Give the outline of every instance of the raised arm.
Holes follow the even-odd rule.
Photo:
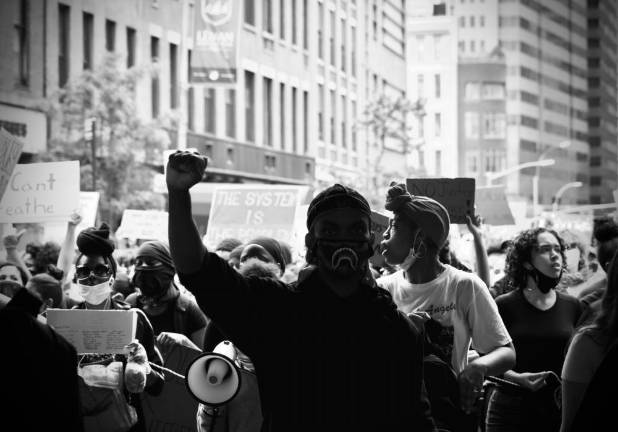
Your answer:
[[[70,219],[67,224],[67,229],[63,243],[61,248],[56,266],[63,271],[63,275],[62,286],[65,291],[71,286],[67,283],[67,279],[69,276],[75,254],[75,236],[76,228],[82,220],[81,216],[77,213],[73,213],[70,217]]]
[[[491,286],[490,279],[490,275],[487,252],[484,243],[480,229],[480,218],[477,214],[472,220],[470,216],[466,216],[466,224],[473,237],[475,252],[477,263],[477,274],[489,289]]]
[[[207,158],[193,152],[183,151],[178,151],[171,155],[167,164],[166,180],[169,194],[169,208],[168,231],[170,250],[175,266],[180,273],[190,274],[197,272],[200,268],[206,251],[192,217],[190,196],[189,189],[200,181],[207,165]]]
[[[19,242],[21,237],[25,233],[25,229],[16,234],[12,234],[6,235],[3,239],[3,244],[6,250],[6,261],[11,263],[15,265],[21,269],[26,276],[28,280],[32,277],[31,273],[20,255],[17,250],[17,246]],[[24,284],[28,281],[24,281]]]

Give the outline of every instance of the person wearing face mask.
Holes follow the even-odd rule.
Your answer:
[[[112,255],[115,246],[110,237],[109,225],[103,223],[98,228],[90,227],[80,232],[76,240],[79,253],[75,265],[74,280],[84,301],[73,308],[89,310],[130,310],[129,305],[112,297],[112,288],[116,274],[117,264]],[[163,375],[150,366],[150,362],[156,365],[162,365],[161,355],[155,346],[155,339],[152,326],[143,311],[136,309],[137,323],[135,337],[138,342],[131,345],[129,355],[89,354],[80,356],[79,364],[82,368],[91,365],[102,365],[106,366],[115,361],[123,362],[124,390],[127,401],[136,410],[137,422],[131,426],[131,431],[146,431],[139,393],[145,391],[155,396],[161,393],[164,384]],[[80,375],[79,382],[85,431],[110,430],[118,426],[110,405],[111,389],[89,386]]]
[[[474,274],[457,269],[440,261],[439,252],[448,238],[450,223],[448,212],[439,202],[427,197],[410,195],[403,184],[392,183],[387,195],[385,208],[393,212],[393,217],[383,237],[382,252],[387,264],[399,266],[399,271],[378,279],[378,284],[390,292],[399,309],[408,314],[422,314],[425,318],[425,331],[429,342],[426,350],[450,366],[458,382],[454,387],[459,387],[459,406],[440,405],[431,394],[441,395],[445,390],[431,387],[432,381],[426,378],[429,394],[432,399],[432,411],[438,425],[457,430],[476,430],[479,413],[475,409],[486,376],[500,374],[512,367],[515,361],[515,352],[509,334],[501,320],[494,302],[485,284]],[[467,360],[471,343],[480,356],[472,361]]]
[[[149,241],[142,244],[136,254],[135,267],[132,284],[140,290],[139,294],[132,294],[126,299],[127,303],[144,311],[152,324],[159,346],[163,352],[167,352],[173,344],[180,344],[197,350],[202,344],[207,323],[207,319],[193,299],[181,292],[174,281],[175,268],[167,245],[160,241]]]
[[[517,365],[504,373],[504,378],[515,385],[498,385],[489,398],[486,426],[486,432],[503,431],[559,431],[561,415],[557,399],[560,393],[560,376],[569,340],[583,311],[580,300],[555,290],[565,269],[566,262],[564,242],[555,231],[544,228],[535,228],[520,233],[513,242],[506,259],[506,274],[510,279],[515,289],[496,298],[499,311],[517,349]]]
[[[0,294],[6,295],[8,297],[12,297],[20,289],[24,287],[28,279],[25,273],[16,265],[10,262],[0,263]]]
[[[389,294],[377,287],[369,269],[369,258],[372,254],[370,224],[371,213],[367,200],[353,189],[337,184],[325,189],[315,196],[308,207],[306,244],[308,265],[293,285],[265,277],[244,277],[216,254],[207,250],[192,219],[190,188],[201,180],[208,159],[190,151],[178,151],[169,157],[166,174],[169,197],[169,236],[171,253],[182,283],[193,292],[200,306],[231,342],[251,358],[256,368],[264,423],[261,430],[273,432],[349,430],[420,431],[435,430],[424,388],[422,374],[423,347],[418,327],[397,310]]]

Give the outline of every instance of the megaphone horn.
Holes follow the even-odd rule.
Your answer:
[[[193,360],[187,369],[186,377],[185,381],[190,394],[197,400],[202,403],[209,406],[214,407],[222,405],[228,402],[235,397],[240,388],[240,373],[234,361],[236,357],[236,351],[233,345],[230,341],[223,341],[216,346],[213,352],[205,353]]]

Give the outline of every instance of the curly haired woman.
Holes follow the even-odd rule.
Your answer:
[[[513,340],[517,355],[515,367],[504,374],[504,378],[514,385],[500,384],[490,397],[486,421],[486,432],[507,431],[558,431],[560,424],[560,412],[556,398],[560,393],[559,377],[568,343],[582,312],[582,306],[579,300],[555,290],[566,266],[565,243],[555,231],[537,227],[520,233],[509,250],[506,260],[506,277],[510,278],[515,289],[496,298],[500,314]]]

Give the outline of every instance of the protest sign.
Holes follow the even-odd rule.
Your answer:
[[[65,220],[69,220],[70,215],[79,209],[79,190],[80,184],[79,161],[68,161],[66,162],[58,162],[27,164],[20,164],[16,165],[4,195],[0,201],[0,222],[15,223],[30,223]]]
[[[3,196],[23,148],[23,143],[2,128],[0,128],[0,199]]]
[[[411,195],[418,195],[430,197],[443,205],[448,211],[451,223],[466,224],[466,215],[474,217],[475,187],[475,178],[407,178],[406,183],[407,189]]]
[[[133,240],[141,239],[144,240],[158,240],[168,242],[168,213],[164,211],[152,210],[136,210],[126,209],[123,213],[121,224],[116,233],[117,238],[125,238]]]
[[[79,213],[82,218],[80,224],[76,227],[75,232],[78,233],[85,229],[96,225],[96,218],[100,193],[98,192],[88,192],[81,191],[79,197]],[[62,220],[44,223],[44,240],[60,243],[64,241],[67,231],[67,224],[69,218]]]
[[[475,202],[476,200],[476,213],[482,217],[485,224],[497,226],[500,225],[514,225],[515,221],[507,200],[506,198],[504,185],[479,187],[476,190]]]
[[[79,354],[91,353],[120,354],[125,353],[124,347],[133,341],[135,336],[137,321],[136,310],[117,310],[47,309],[47,321],[54,329],[71,343]]]
[[[223,239],[233,237],[245,242],[257,236],[265,236],[274,238],[290,244],[294,243],[294,228],[297,208],[309,189],[304,186],[256,185],[239,185],[237,186],[223,186],[215,189],[210,210],[207,230],[204,242],[209,249],[213,249]]]
[[[380,244],[383,239],[383,235],[389,225],[389,217],[381,213],[375,211],[371,211],[371,232],[374,236],[374,241],[372,245],[374,253],[372,257],[369,259],[371,264],[379,267],[384,265],[384,258],[381,253]]]

